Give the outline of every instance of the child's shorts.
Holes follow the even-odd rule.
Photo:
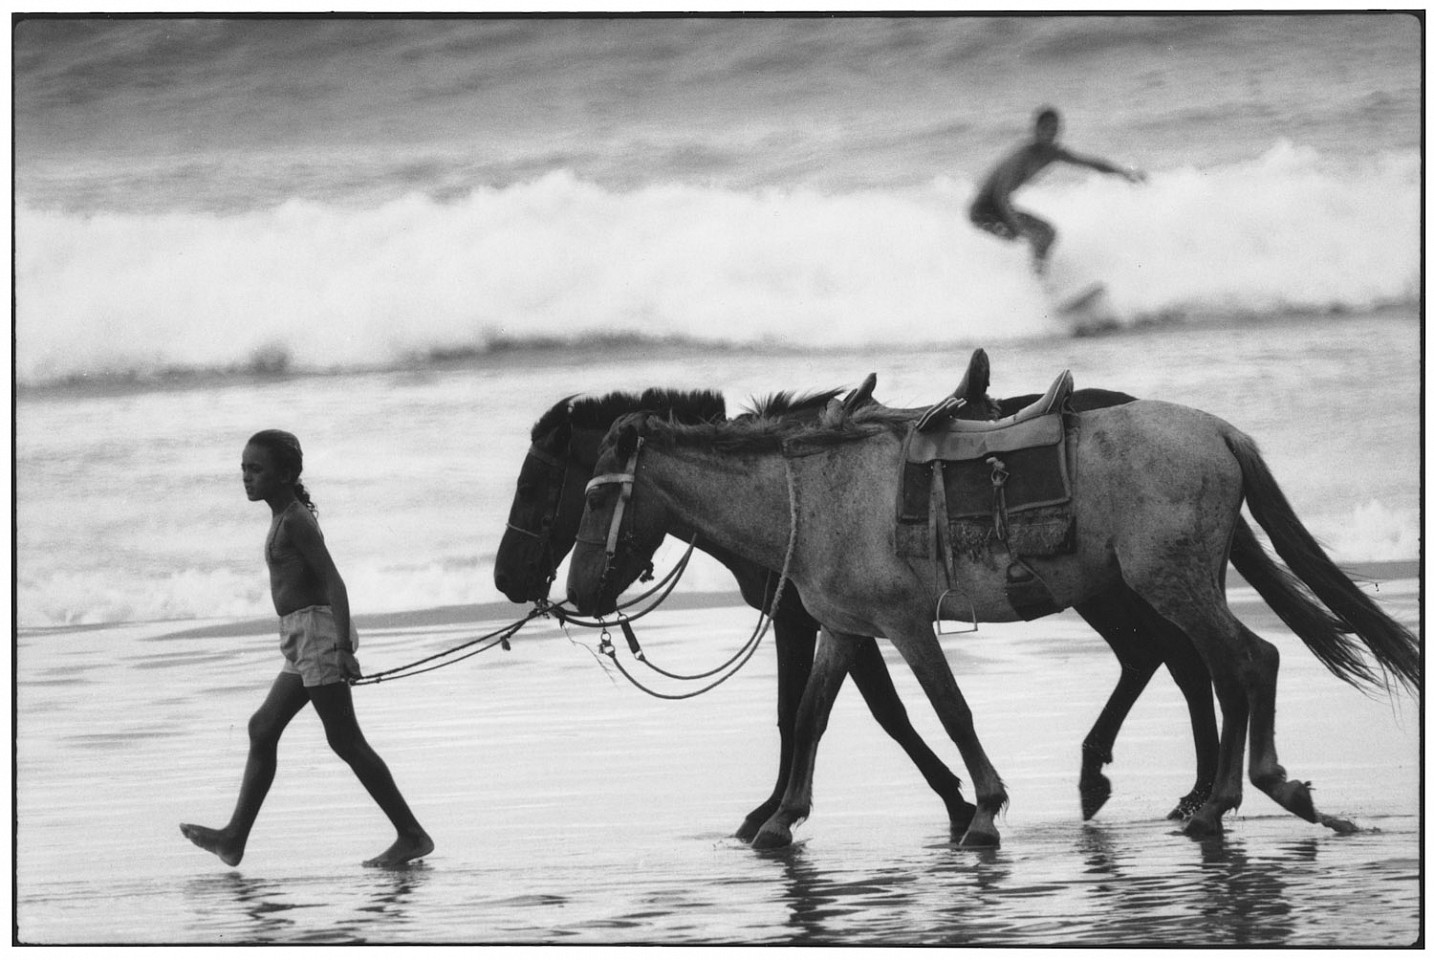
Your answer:
[[[330,605],[316,605],[299,609],[281,617],[280,628],[280,650],[286,660],[281,672],[299,674],[305,687],[343,682],[342,662],[343,652],[339,650],[337,624]],[[351,627],[351,644],[356,651],[358,644],[357,631]]]

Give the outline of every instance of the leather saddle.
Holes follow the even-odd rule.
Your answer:
[[[905,439],[898,490],[896,543],[899,554],[942,561],[949,584],[954,584],[956,555],[996,563],[996,553],[1005,553],[1008,566],[1008,595],[1018,612],[1029,619],[1056,610],[1039,578],[1020,559],[1024,556],[1049,556],[1074,550],[1074,526],[1065,439],[1074,377],[1064,370],[1041,397],[1010,416],[991,421],[956,419],[965,398],[956,394],[929,408],[913,425]]]

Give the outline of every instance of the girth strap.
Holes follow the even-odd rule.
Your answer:
[[[938,553],[943,565],[946,589],[955,589],[955,567],[949,527],[943,462],[938,460],[932,463],[930,502],[931,541],[933,552]]]

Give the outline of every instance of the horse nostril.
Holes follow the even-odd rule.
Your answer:
[[[506,593],[508,586],[508,578],[501,572],[495,572],[494,578],[495,582],[495,585],[500,592]]]

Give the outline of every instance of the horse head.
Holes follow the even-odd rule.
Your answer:
[[[725,405],[720,393],[653,389],[637,393],[614,392],[600,397],[564,398],[544,414],[533,428],[530,449],[522,467],[507,526],[495,560],[494,577],[497,588],[516,604],[546,599],[558,566],[574,546],[584,506],[584,487],[594,471],[600,445],[610,426],[622,415],[648,410],[688,424],[724,419]]]
[[[640,467],[640,454],[650,414],[638,413],[621,417],[612,425],[599,450],[593,478],[587,483],[585,505],[572,554],[567,583],[569,601],[581,614],[602,615],[614,611],[617,597],[634,581],[651,576],[651,558],[667,533],[666,516],[654,499],[646,497],[639,507],[635,493]]]
[[[495,559],[494,579],[497,589],[515,603],[534,602],[546,599],[558,565],[573,544],[582,507],[582,490],[590,473],[595,450],[588,450],[584,459],[582,437],[572,425],[572,396],[557,402],[533,427],[530,447],[521,468],[507,524]]]

